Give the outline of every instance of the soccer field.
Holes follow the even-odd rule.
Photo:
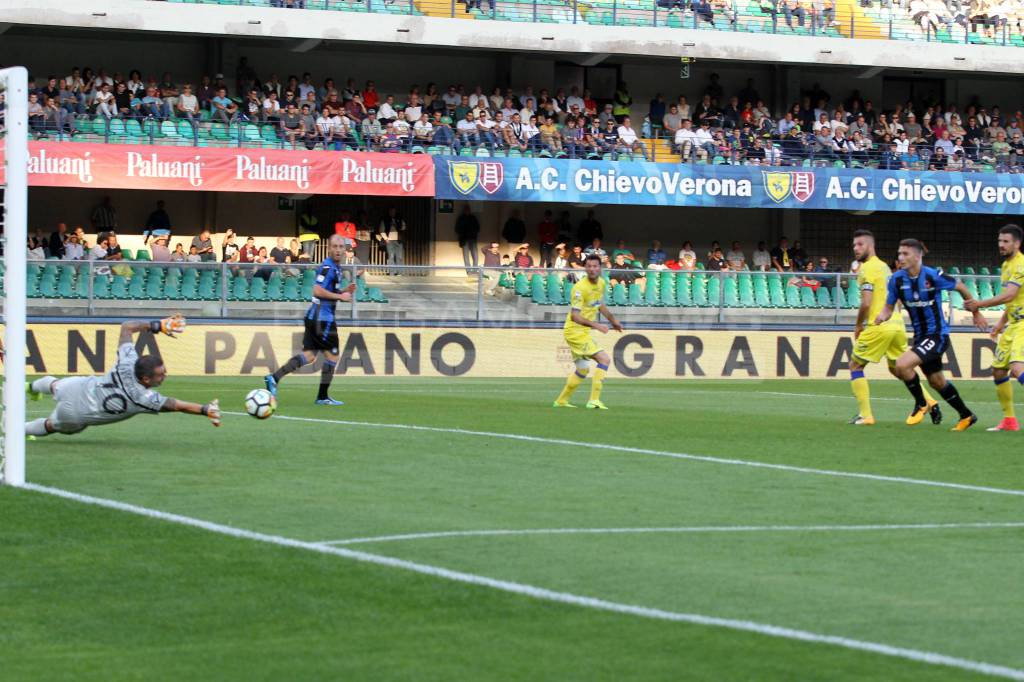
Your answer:
[[[611,411],[552,410],[561,380],[360,379],[338,376],[333,391],[345,407],[313,406],[314,380],[290,377],[282,383],[279,414],[263,423],[242,414],[242,398],[260,379],[169,379],[161,391],[196,402],[216,397],[230,413],[219,430],[186,415],[144,416],[70,437],[54,436],[27,444],[28,479],[34,484],[104,500],[106,507],[28,490],[0,489],[3,525],[0,535],[0,677],[6,680],[74,679],[801,680],[907,680],[1024,679],[1024,442],[1020,434],[984,432],[1000,418],[991,382],[958,382],[959,389],[982,422],[964,434],[949,433],[956,416],[948,407],[944,425],[903,426],[911,399],[896,381],[872,381],[877,426],[846,426],[856,406],[844,381],[631,381],[611,376],[603,396]],[[51,408],[46,398],[28,407],[36,417]]]

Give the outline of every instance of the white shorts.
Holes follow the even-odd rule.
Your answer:
[[[48,418],[53,429],[57,432],[65,434],[74,434],[83,430],[94,421],[90,420],[90,416],[93,410],[88,394],[89,384],[93,377],[71,377],[59,379],[55,385],[54,399],[56,400],[56,407]]]

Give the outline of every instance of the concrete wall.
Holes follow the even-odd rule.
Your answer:
[[[508,23],[390,15],[170,3],[108,0],[98,3],[69,3],[64,0],[36,0],[28,4],[5,3],[0,9],[0,23],[93,28],[105,31],[157,31],[164,35],[242,36],[299,40],[316,38],[333,41],[366,41],[410,45],[510,50],[528,53],[582,55],[607,54],[736,60],[761,64],[775,62],[845,66],[852,65],[994,73],[1019,73],[1020,59],[1015,48],[953,45],[880,40],[853,40],[666,28],[580,26],[572,24],[516,24],[513,31]],[[157,49],[154,54],[158,59],[166,54]]]

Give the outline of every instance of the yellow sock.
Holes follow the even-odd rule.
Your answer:
[[[1012,384],[1009,377],[1005,377],[996,383],[996,390],[998,399],[1003,411],[1004,418],[1013,418],[1015,415],[1013,400],[1013,391]]]
[[[590,401],[595,401],[599,400],[603,385],[603,381],[607,371],[607,367],[600,364],[598,364],[593,376],[590,397]]]
[[[856,370],[851,372],[851,389],[857,401],[859,414],[861,417],[873,419],[873,415],[870,403],[870,390],[868,382],[862,370]]]
[[[566,381],[566,383],[558,397],[556,402],[563,403],[568,402],[574,392],[584,380],[588,374],[586,370],[581,371],[577,370],[570,374]]]
[[[929,393],[927,387],[926,382],[922,382],[921,385],[922,392],[926,401],[929,406],[938,401]]]

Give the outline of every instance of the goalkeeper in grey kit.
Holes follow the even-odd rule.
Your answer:
[[[39,400],[42,394],[51,394],[57,404],[50,416],[29,421],[26,425],[26,434],[30,436],[44,436],[54,433],[75,434],[91,426],[115,423],[142,413],[179,412],[207,416],[214,426],[219,426],[221,420],[218,399],[202,405],[164,396],[155,390],[163,381],[167,374],[162,359],[156,355],[139,356],[133,342],[133,334],[148,331],[172,336],[185,330],[186,322],[182,316],[176,315],[162,320],[148,321],[127,321],[121,324],[116,363],[110,372],[102,376],[56,378],[51,376],[46,376],[29,383],[26,389],[31,400]]]

